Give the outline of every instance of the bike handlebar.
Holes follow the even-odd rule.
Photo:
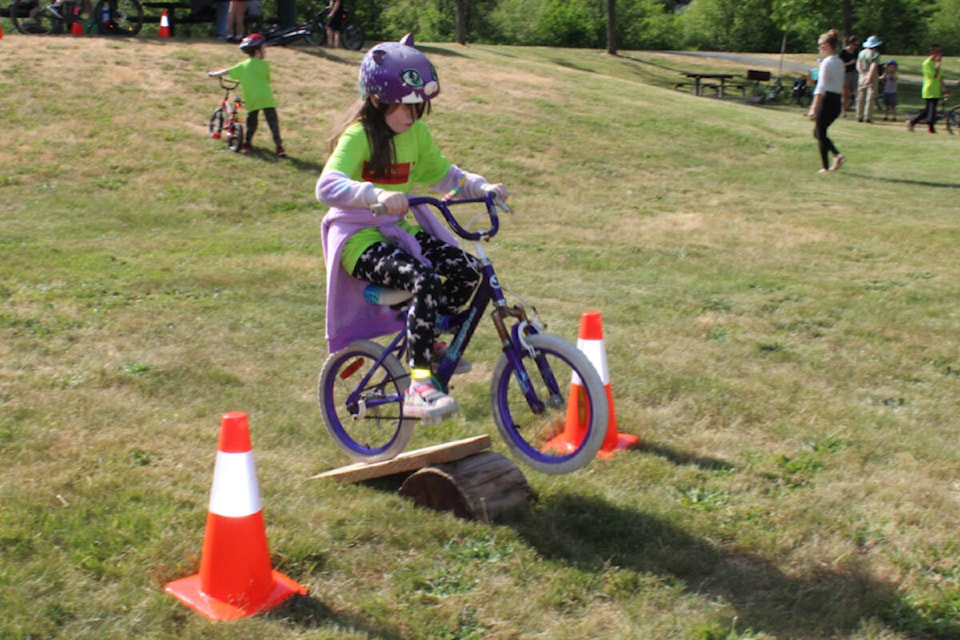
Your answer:
[[[450,228],[459,236],[464,239],[474,241],[491,238],[498,232],[499,226],[498,207],[506,212],[511,211],[497,192],[492,191],[479,198],[448,200],[425,196],[408,196],[408,202],[411,207],[422,205],[432,206],[440,211]],[[478,231],[468,231],[457,221],[450,209],[451,205],[469,204],[470,203],[485,203],[491,223],[490,229]],[[369,208],[374,215],[385,215],[387,211],[386,206],[381,203],[376,203]]]
[[[218,76],[220,86],[226,90],[234,90],[239,86],[239,82],[231,80],[225,80],[225,76]]]

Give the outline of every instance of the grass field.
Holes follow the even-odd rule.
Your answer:
[[[395,494],[399,480],[347,486],[308,477],[347,463],[323,431],[313,389],[324,356],[324,276],[314,184],[326,157],[326,136],[354,96],[358,54],[297,47],[269,51],[288,159],[275,160],[264,124],[254,154],[237,156],[205,133],[220,90],[204,73],[238,61],[237,48],[201,40],[27,38],[5,23],[0,48],[0,628],[1,639],[328,638],[916,639],[960,637],[958,352],[960,137],[907,132],[901,124],[838,122],[830,132],[848,160],[840,173],[820,175],[815,143],[799,106],[754,107],[737,98],[697,98],[670,87],[691,60],[667,54],[444,45],[426,47],[441,76],[442,92],[428,121],[446,154],[461,166],[509,184],[515,211],[489,249],[506,287],[534,303],[552,332],[575,341],[582,311],[601,310],[619,430],[640,436],[640,446],[561,478],[525,471],[539,499],[490,525],[417,508]],[[273,565],[311,591],[264,615],[230,623],[209,623],[163,592],[166,582],[197,572],[221,414],[232,409],[248,413]],[[491,327],[482,326],[470,355],[475,370],[456,385],[462,412],[441,426],[419,429],[412,448],[488,432],[501,452],[485,394],[498,347]],[[915,88],[905,87],[902,103],[919,108]]]

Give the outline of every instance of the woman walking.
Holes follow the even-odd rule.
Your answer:
[[[819,52],[822,58],[818,71],[818,78],[812,102],[807,116],[816,123],[812,134],[817,138],[822,167],[818,173],[825,173],[838,170],[846,158],[837,149],[827,134],[828,129],[842,112],[842,93],[844,81],[844,65],[838,56],[839,36],[836,30],[830,30],[819,37],[818,44]],[[834,153],[833,164],[829,163],[829,153]]]

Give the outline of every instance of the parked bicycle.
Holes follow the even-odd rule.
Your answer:
[[[81,23],[83,33],[97,33],[107,35],[134,36],[140,32],[143,22],[143,10],[139,0],[67,0],[49,2],[42,0],[14,0],[10,9],[11,21],[18,32],[25,34],[63,34],[72,33],[74,23]]]
[[[947,110],[947,98],[941,98],[939,104],[935,117],[935,122],[944,124],[951,135],[956,135],[960,126],[960,104]],[[922,124],[927,122],[926,113],[926,108],[915,111],[906,114],[905,121],[909,122],[915,117],[922,114],[921,118],[916,124]]]
[[[227,80],[222,76],[218,76],[219,84],[225,91],[220,107],[215,110],[210,118],[209,127],[210,137],[214,139],[222,139],[226,130],[226,141],[228,148],[235,152],[239,152],[244,138],[244,130],[240,120],[240,113],[244,102],[238,95],[234,95],[231,100],[231,94],[239,86],[238,82]]]
[[[356,51],[362,47],[364,40],[364,33],[362,28],[354,21],[351,10],[344,8],[340,8],[342,30],[341,28],[340,43],[343,48]],[[311,5],[308,21],[310,28],[310,32],[306,37],[307,42],[316,46],[322,46],[326,44],[327,38],[326,28],[330,15],[330,6],[324,6],[318,11],[315,5]]]
[[[501,345],[501,353],[490,378],[490,403],[499,434],[513,455],[530,467],[549,474],[566,473],[581,468],[596,456],[606,434],[609,406],[602,381],[589,359],[570,342],[545,332],[534,308],[532,318],[521,304],[510,304],[482,244],[495,236],[499,228],[498,209],[509,210],[494,193],[481,198],[453,201],[424,197],[409,197],[411,207],[427,205],[440,212],[453,232],[471,242],[483,268],[483,280],[468,307],[454,316],[438,318],[438,331],[454,334],[434,376],[445,391],[490,302],[494,308],[490,314]],[[319,377],[318,398],[324,425],[338,447],[355,461],[373,462],[392,459],[407,446],[417,421],[403,414],[403,397],[411,379],[403,364],[408,344],[405,329],[381,343],[360,339],[327,357]],[[389,304],[409,298],[409,293],[368,285],[366,293],[369,304]],[[487,209],[462,226],[452,214],[451,205],[463,205],[481,202]],[[572,438],[565,430],[568,410],[580,421]],[[489,228],[477,231],[468,230],[477,220],[489,218]],[[400,317],[407,312],[403,302],[393,306]]]

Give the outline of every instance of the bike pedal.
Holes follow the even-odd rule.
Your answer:
[[[425,416],[419,419],[421,423],[426,426],[433,426],[442,423],[449,414],[443,415]]]

